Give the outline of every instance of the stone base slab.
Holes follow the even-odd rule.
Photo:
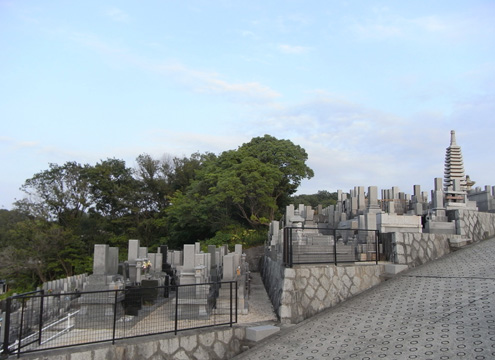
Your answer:
[[[280,329],[280,328],[275,326],[269,325],[262,325],[264,326],[259,326],[247,328],[246,331],[246,338],[247,340],[256,342],[262,340],[267,337],[281,330]]]

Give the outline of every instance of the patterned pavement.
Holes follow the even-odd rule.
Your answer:
[[[495,359],[495,239],[490,239],[467,247],[440,259],[408,271],[314,317],[294,326],[285,328],[273,336],[264,340],[251,349],[237,356],[234,360],[253,359],[332,359],[336,360],[353,359]]]

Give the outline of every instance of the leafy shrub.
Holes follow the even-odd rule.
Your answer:
[[[258,230],[252,229],[248,229],[239,225],[230,225],[225,228],[216,232],[214,237],[206,240],[201,243],[203,251],[207,251],[208,245],[223,246],[221,245],[227,244],[230,251],[234,251],[236,244],[242,244],[244,249],[264,244],[266,237],[267,230],[265,229]]]

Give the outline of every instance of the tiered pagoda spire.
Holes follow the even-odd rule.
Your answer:
[[[444,175],[444,187],[447,191],[449,187],[453,185],[455,179],[460,179],[461,189],[466,190],[467,188],[466,179],[464,171],[463,160],[461,151],[461,147],[456,143],[455,131],[453,129],[451,132],[451,137],[450,146],[446,150],[445,166]]]

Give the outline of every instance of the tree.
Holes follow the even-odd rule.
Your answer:
[[[54,220],[64,227],[70,226],[71,222],[83,215],[90,204],[88,183],[84,176],[84,167],[75,162],[68,162],[61,166],[54,164],[49,164],[49,169],[36,174],[31,178],[27,180],[21,188],[29,197],[15,203],[16,208],[28,213],[39,218],[43,218],[49,220]]]
[[[0,250],[0,277],[9,280],[16,288],[29,289],[47,281],[80,273],[87,271],[88,256],[84,257],[84,245],[80,238],[74,235],[71,230],[65,229],[60,225],[37,219],[30,219],[17,223],[9,232],[9,244]]]
[[[244,153],[236,151],[230,151],[222,154],[219,158],[217,172],[205,175],[212,185],[209,189],[211,196],[218,202],[229,203],[238,211],[238,215],[251,226],[264,225],[268,224],[274,217],[277,207],[276,199],[273,195],[274,190],[280,182],[283,175],[273,164],[267,164],[254,157],[244,157]]]
[[[116,219],[127,214],[131,213],[137,204],[136,196],[138,184],[134,178],[132,169],[126,167],[125,161],[113,158],[105,160],[98,163],[93,167],[88,166],[86,172],[87,180],[90,185],[90,189],[92,208],[91,210],[111,219]]]
[[[167,210],[171,227],[171,236],[181,237],[184,242],[191,242],[207,238],[223,228],[236,224],[244,224],[252,228],[268,225],[278,214],[279,207],[284,206],[291,194],[295,192],[302,179],[313,177],[313,172],[305,163],[307,156],[305,151],[288,140],[280,140],[265,134],[265,137],[255,138],[237,149],[223,152],[220,156],[208,158],[196,172],[194,180],[184,191],[176,192],[171,199],[172,204]]]
[[[273,164],[283,174],[283,178],[274,190],[274,195],[280,197],[281,194],[290,195],[294,194],[304,178],[311,179],[314,175],[313,170],[306,165],[308,156],[305,150],[298,145],[293,144],[290,140],[281,140],[269,135],[265,135],[261,137],[254,138],[248,143],[242,145],[238,150],[246,153],[247,155],[258,159],[265,164]]]
[[[331,193],[327,191],[323,190],[319,190],[316,194],[302,194],[293,196],[291,202],[297,205],[302,204],[306,205],[311,206],[315,209],[318,205],[322,205],[323,208],[336,204],[337,200],[337,193],[335,192]]]
[[[9,232],[14,229],[17,223],[28,220],[29,218],[27,214],[15,209],[13,210],[0,209],[0,249],[6,247],[10,244]]]
[[[249,143],[245,143],[235,151],[224,152],[219,158],[219,165],[220,171],[216,187],[211,188],[219,194],[224,194],[228,196],[240,212],[242,218],[248,222],[251,226],[264,225],[275,219],[278,209],[285,206],[288,202],[289,196],[295,193],[303,178],[311,178],[315,173],[306,165],[307,155],[304,149],[288,140],[280,140],[268,135],[264,136],[253,138]]]
[[[189,158],[185,157],[182,158],[174,157],[168,175],[168,179],[172,192],[178,191],[184,192],[193,182],[196,179],[198,171],[202,169],[205,165],[210,163],[216,159],[216,155],[212,153],[207,152],[203,154],[197,152],[192,154]]]
[[[137,168],[135,172],[137,179],[141,186],[141,193],[142,197],[140,203],[141,211],[159,212],[167,207],[168,201],[167,197],[171,194],[172,190],[167,180],[168,175],[169,177],[171,165],[169,163],[154,159],[149,154],[141,154],[136,158]]]

